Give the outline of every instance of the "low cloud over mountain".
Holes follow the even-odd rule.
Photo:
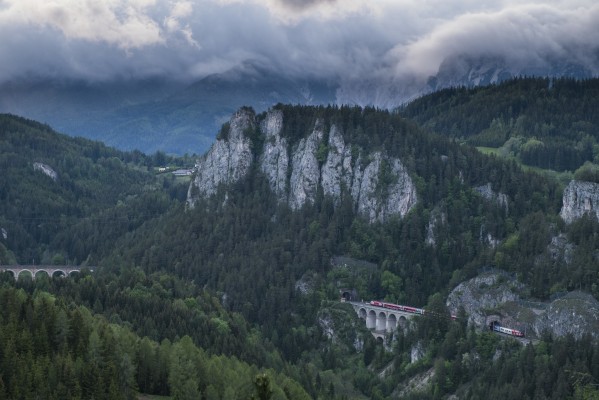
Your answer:
[[[65,132],[92,137],[119,146],[132,142],[149,152],[159,148],[178,152],[182,143],[195,136],[201,151],[211,142],[223,118],[243,103],[261,111],[278,102],[310,104],[327,103],[369,105],[391,109],[429,91],[449,86],[486,84],[521,75],[592,77],[599,75],[599,5],[592,0],[462,0],[454,3],[441,0],[110,0],[99,2],[94,0],[0,0],[0,110],[42,120]],[[143,146],[137,141],[122,135],[137,135],[137,129],[144,132],[143,137],[166,137],[175,144],[153,143]],[[169,129],[187,133],[186,139],[170,137]]]
[[[306,0],[147,0],[73,1],[5,0],[0,5],[0,33],[4,39],[0,45],[0,81],[36,78],[71,78],[95,81],[163,76],[185,80],[196,80],[210,74],[223,72],[252,59],[270,65],[274,70],[289,75],[332,79],[349,84],[367,79],[392,80],[399,85],[435,76],[444,61],[455,56],[498,58],[515,69],[546,68],[556,59],[566,58],[591,74],[598,74],[599,28],[599,6],[592,0],[559,1],[464,1],[450,3],[438,0],[416,1]]]

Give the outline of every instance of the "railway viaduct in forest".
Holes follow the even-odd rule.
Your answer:
[[[21,273],[28,272],[31,276],[34,280],[36,276],[39,272],[46,273],[50,278],[56,275],[68,277],[73,273],[80,273],[82,268],[86,268],[93,272],[93,267],[64,266],[56,265],[0,265],[0,271],[11,272],[17,281]]]

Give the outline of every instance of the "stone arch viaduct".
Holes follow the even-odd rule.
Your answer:
[[[50,277],[57,275],[67,277],[74,273],[80,273],[82,268],[83,267],[71,266],[43,265],[0,265],[0,271],[4,271],[12,273],[13,276],[17,281],[21,273],[27,273],[31,274],[32,279],[35,279],[39,272],[45,273]],[[94,269],[90,267],[85,267],[90,269],[91,272]]]
[[[409,319],[420,315],[416,314],[372,305],[370,303],[347,301],[346,302],[352,305],[359,317],[365,321],[366,327],[376,333],[383,334],[394,332],[398,326],[405,327]]]

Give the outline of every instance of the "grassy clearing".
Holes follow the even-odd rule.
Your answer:
[[[483,154],[489,155],[493,155],[500,156],[499,149],[500,151],[500,148],[486,147],[480,146],[475,148]]]
[[[558,182],[563,186],[566,186],[573,177],[573,173],[569,171],[561,172],[549,169],[544,169],[537,167],[526,165],[521,162],[517,157],[512,156],[507,158],[513,159],[524,171],[530,172],[534,172],[545,176]],[[502,148],[498,148],[488,147],[479,146],[475,148],[480,152],[486,155],[494,155],[498,157],[503,157],[500,151]]]

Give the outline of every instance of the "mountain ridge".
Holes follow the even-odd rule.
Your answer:
[[[70,81],[40,81],[23,79],[19,81],[6,82],[0,85],[0,112],[7,112],[46,122],[59,131],[102,141],[124,150],[138,149],[148,154],[159,150],[170,154],[202,153],[210,147],[221,124],[241,106],[248,105],[261,112],[278,103],[305,105],[355,105],[394,109],[425,95],[444,88],[460,86],[473,87],[485,84],[497,84],[523,75],[557,77],[589,78],[596,74],[587,67],[558,60],[535,69],[519,68],[500,58],[454,56],[445,60],[433,76],[421,78],[407,78],[383,76],[352,78],[305,76],[290,76],[270,65],[254,60],[247,60],[224,72],[208,75],[196,81],[183,81],[175,77],[158,77],[129,81],[122,78],[104,82]]]

